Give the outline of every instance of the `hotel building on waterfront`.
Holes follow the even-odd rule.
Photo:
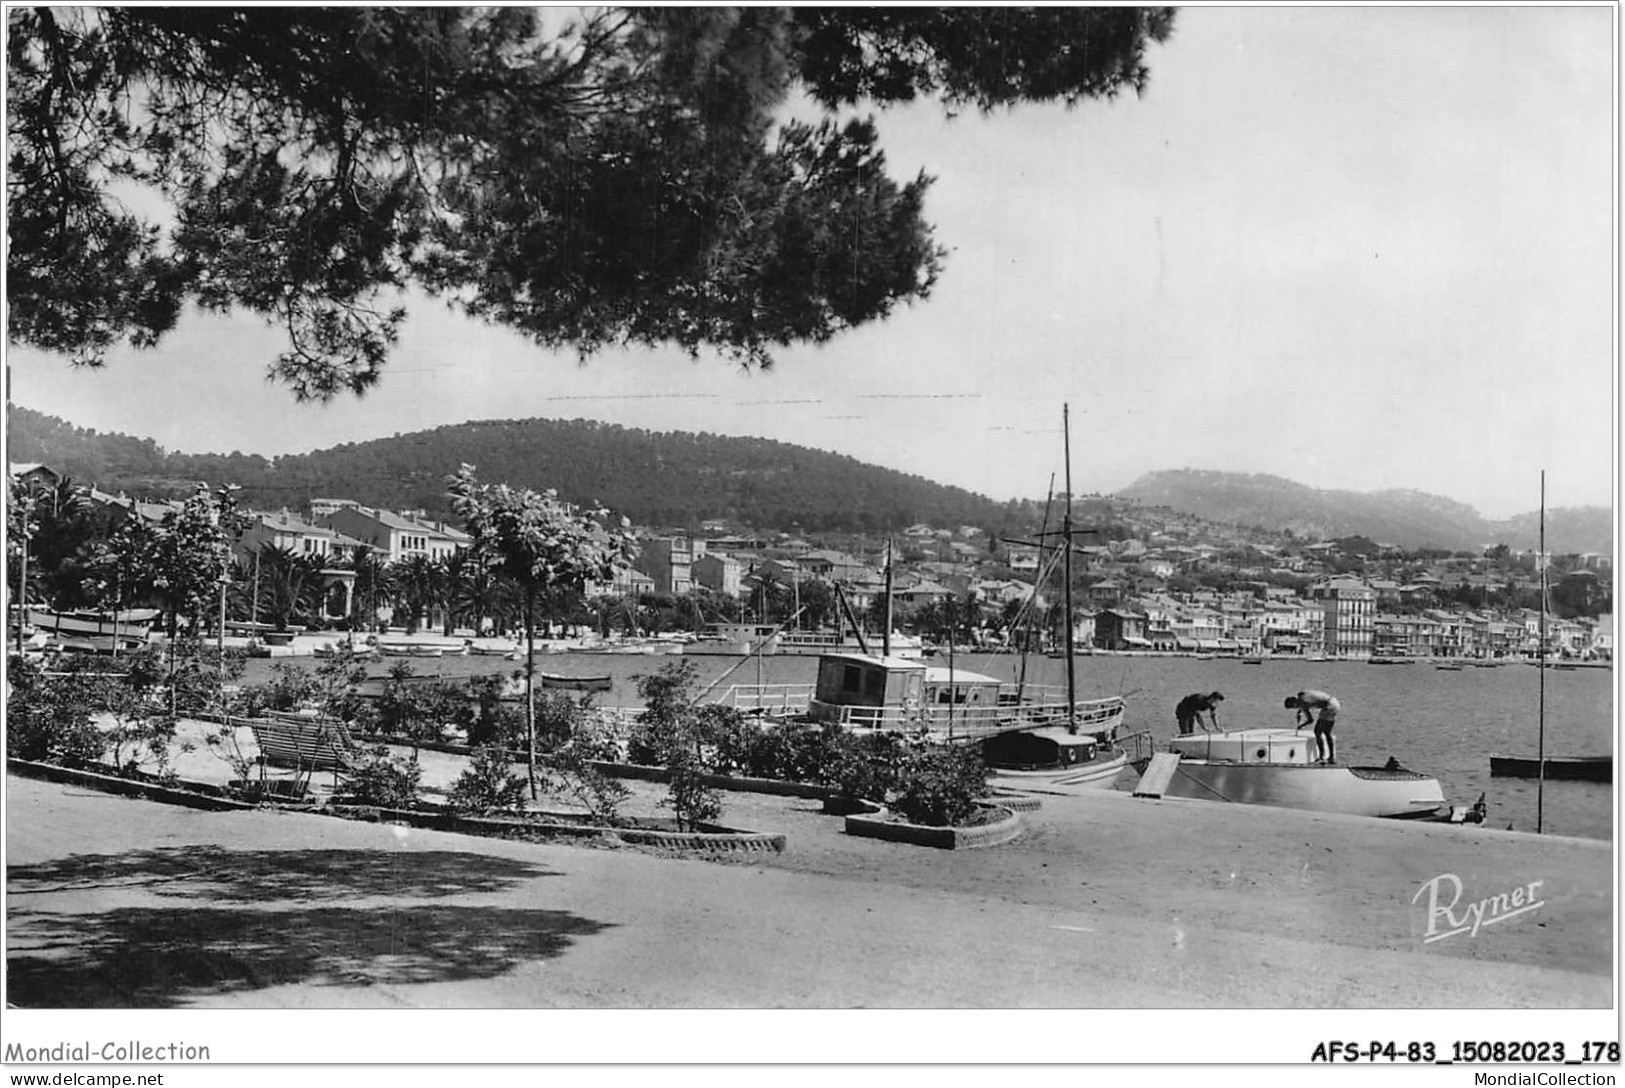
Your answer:
[[[1367,658],[1372,657],[1377,593],[1368,585],[1354,578],[1335,578],[1310,587],[1309,597],[1320,603],[1323,611],[1323,634],[1324,652],[1330,657]]]

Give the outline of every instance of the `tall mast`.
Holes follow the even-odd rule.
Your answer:
[[[1021,646],[1017,687],[1017,700],[1019,705],[1024,692],[1027,667],[1027,662],[1033,615],[1043,577],[1047,573],[1046,560],[1043,549],[1043,543],[1047,538],[1053,496],[1054,474],[1051,473],[1045,508],[1036,550],[1037,556],[1033,590],[1023,615],[1022,630],[1020,634]]]
[[[1076,732],[1075,672],[1071,558],[1072,548],[1072,487],[1070,458],[1069,405],[1063,403],[1063,426],[1065,463],[1065,487],[1066,499],[1063,516],[1062,546],[1063,550],[1064,610],[1068,714],[1068,729],[1071,734]]]
[[[890,643],[893,620],[893,585],[892,542],[888,537],[887,544],[885,575],[885,591],[884,628],[882,634],[882,657],[890,657]]]
[[[1537,834],[1541,833],[1543,824],[1543,794],[1545,775],[1544,752],[1544,704],[1547,625],[1547,563],[1545,531],[1545,470],[1541,471],[1541,498],[1539,531],[1540,595],[1540,618],[1538,660],[1539,665],[1538,754],[1537,801]]]

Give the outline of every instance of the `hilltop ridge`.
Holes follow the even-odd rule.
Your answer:
[[[1305,537],[1330,539],[1358,535],[1407,547],[1429,546],[1456,550],[1474,550],[1500,542],[1520,550],[1538,547],[1538,510],[1501,520],[1488,519],[1464,503],[1412,489],[1389,489],[1373,492],[1317,489],[1273,475],[1182,469],[1148,473],[1117,493],[1119,497],[1172,509],[1212,521],[1250,526]],[[1612,510],[1588,506],[1550,509],[1547,513],[1547,542],[1553,551],[1612,553]]]
[[[197,480],[238,483],[244,503],[265,508],[305,509],[313,497],[342,497],[376,505],[450,516],[444,477],[464,462],[476,465],[483,479],[558,492],[569,501],[602,503],[642,524],[692,528],[711,518],[760,528],[816,532],[895,532],[918,522],[943,527],[974,525],[995,533],[1026,531],[1040,519],[1042,499],[1005,502],[837,454],[771,440],[689,432],[655,432],[581,419],[481,420],[281,457],[167,451],[150,439],[88,430],[27,408],[8,406],[8,454],[11,461],[40,461],[104,490],[159,495],[185,494]],[[1498,542],[1523,550],[1537,547],[1539,517],[1534,511],[1501,521],[1486,519],[1465,503],[1411,489],[1360,492],[1317,489],[1274,475],[1182,469],[1147,473],[1115,495],[1113,517],[1132,523],[1134,504],[1164,508],[1212,522],[1316,539],[1358,536],[1402,546],[1474,551]],[[1604,507],[1549,509],[1547,542],[1553,551],[1612,553],[1612,512]]]

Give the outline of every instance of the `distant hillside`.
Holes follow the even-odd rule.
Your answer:
[[[14,461],[42,461],[104,490],[137,493],[184,493],[195,480],[240,484],[245,504],[303,510],[313,497],[349,498],[368,504],[450,516],[444,478],[464,462],[476,465],[482,480],[538,489],[552,488],[574,502],[598,501],[642,524],[694,527],[704,519],[723,518],[762,528],[863,532],[897,530],[920,521],[942,526],[972,524],[996,531],[1011,523],[1020,507],[846,457],[769,440],[686,433],[658,433],[588,421],[525,420],[473,422],[271,460],[258,456],[168,453],[148,440],[84,430],[32,410],[13,407],[9,413],[9,458]]]
[[[1516,549],[1532,549],[1538,545],[1538,511],[1501,521],[1486,520],[1473,508],[1450,499],[1411,490],[1388,490],[1370,493],[1314,489],[1276,476],[1205,471],[1187,469],[1152,472],[1116,494],[1120,497],[1171,509],[1213,521],[1326,538],[1358,535],[1407,547],[1435,547],[1453,550],[1476,550],[1488,544],[1504,543]],[[1547,510],[1548,549],[1561,553],[1612,552],[1612,512],[1604,507],[1580,507]]]

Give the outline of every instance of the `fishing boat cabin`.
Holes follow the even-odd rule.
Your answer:
[[[920,729],[925,723],[924,708],[926,667],[920,662],[858,653],[837,653],[820,656],[815,690],[809,704],[809,715],[813,720],[857,727],[887,729]]]
[[[853,653],[829,653],[821,656],[814,693],[808,707],[812,719],[853,727],[963,735],[991,731],[1010,715],[1000,701],[1000,680],[959,669],[925,665],[918,660]]]

